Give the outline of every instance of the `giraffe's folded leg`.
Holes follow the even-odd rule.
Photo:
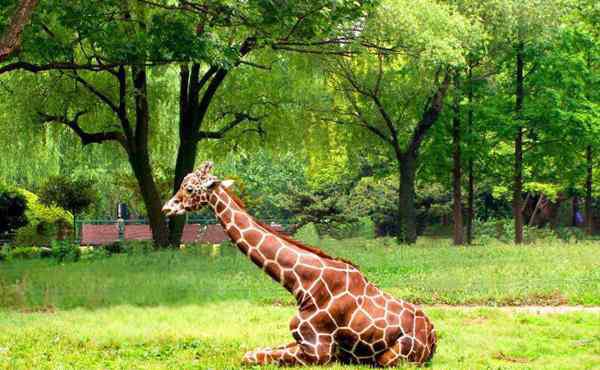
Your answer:
[[[275,348],[267,348],[259,349],[246,353],[243,358],[242,363],[246,365],[258,365],[275,364],[285,366],[303,365],[312,364],[328,364],[332,359],[332,347],[330,343],[324,343],[317,345],[306,343],[299,344],[295,342],[287,345]]]
[[[377,363],[383,367],[390,367],[394,366],[403,361],[407,361],[422,364],[430,358],[432,354],[433,348],[425,345],[418,340],[409,336],[403,336],[397,340],[394,344],[385,351],[379,354],[376,358]]]

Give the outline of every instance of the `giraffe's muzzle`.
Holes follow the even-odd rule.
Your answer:
[[[186,211],[182,204],[177,197],[174,197],[171,199],[163,206],[162,211],[167,217],[177,216],[179,215],[183,215]]]

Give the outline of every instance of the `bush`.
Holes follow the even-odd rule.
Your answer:
[[[324,228],[323,225],[320,225],[320,234],[326,234],[333,238],[338,240],[352,238],[361,237],[367,239],[373,239],[375,236],[375,223],[368,217],[359,217],[356,221],[345,223],[341,223],[331,224]]]
[[[52,242],[52,254],[55,259],[60,262],[67,261],[74,262],[79,260],[81,256],[81,251],[78,245],[66,240],[61,241],[57,240]]]
[[[31,245],[42,246],[49,246],[52,240],[64,238],[67,230],[72,228],[72,215],[63,209],[53,206],[48,207],[40,203],[38,196],[30,192],[23,189],[14,188],[15,193],[19,194],[25,198],[27,206],[25,214],[29,224],[16,230],[15,240],[15,244],[23,246]]]
[[[42,255],[41,254],[40,248],[36,247],[16,247],[9,251],[9,257],[12,259],[33,259],[38,258]]]
[[[154,250],[154,243],[151,241],[129,241],[124,243],[121,247],[122,251],[128,254],[134,255],[137,254],[146,254]]]
[[[110,257],[110,253],[103,248],[100,248],[89,247],[85,248],[80,248],[81,251],[82,249],[81,260],[95,260],[104,259],[108,257]]]
[[[559,239],[569,242],[574,242],[589,239],[583,230],[575,227],[554,229],[546,228],[530,227],[525,225],[523,231],[524,243],[531,243],[539,241],[556,241]],[[500,220],[494,220],[483,222],[479,221],[474,225],[475,237],[481,243],[486,243],[491,240],[498,240],[505,243],[513,243],[515,233],[514,224],[514,220],[510,219],[502,219]]]
[[[123,253],[125,249],[124,250],[123,244],[119,241],[115,241],[115,242],[108,244],[104,246],[104,250],[105,250],[110,254],[114,254]]]
[[[40,257],[43,258],[48,258],[53,257],[53,252],[51,248],[45,247],[40,247]]]
[[[294,236],[297,240],[309,245],[318,245],[320,242],[320,237],[317,229],[314,223],[308,223],[297,230]]]
[[[568,242],[575,242],[589,239],[590,238],[583,229],[575,227],[563,227],[556,229],[556,235],[562,240]]]
[[[375,224],[371,218],[369,217],[360,217],[358,223],[358,229],[356,237],[361,237],[367,239],[374,239],[375,237]]]
[[[6,233],[10,233],[19,228],[28,224],[25,214],[27,207],[26,199],[21,195],[17,193],[9,191],[0,187],[0,236]]]

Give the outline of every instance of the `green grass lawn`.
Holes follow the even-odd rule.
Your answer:
[[[190,248],[181,252],[171,251],[118,256],[60,264],[50,260],[15,261],[0,263],[0,368],[237,368],[243,353],[256,347],[281,344],[291,341],[287,323],[295,311],[290,296],[230,246],[216,248]],[[456,368],[600,368],[600,314],[579,312],[542,314],[512,312],[491,307],[474,309],[438,307],[427,307],[431,303],[503,305],[510,304],[579,304],[600,307],[600,243],[562,244],[523,246],[492,245],[467,248],[450,247],[445,240],[424,240],[414,247],[400,247],[387,240],[351,240],[342,242],[326,241],[322,245],[327,251],[354,260],[372,281],[399,297],[422,303],[438,329],[441,344],[431,366],[439,369]]]

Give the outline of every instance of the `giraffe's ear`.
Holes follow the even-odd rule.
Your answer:
[[[213,167],[213,163],[210,161],[205,161],[195,172],[197,176],[202,177],[206,177],[211,171]]]
[[[234,183],[234,181],[232,180],[223,180],[221,183],[221,184],[224,188],[228,188],[232,186]]]

